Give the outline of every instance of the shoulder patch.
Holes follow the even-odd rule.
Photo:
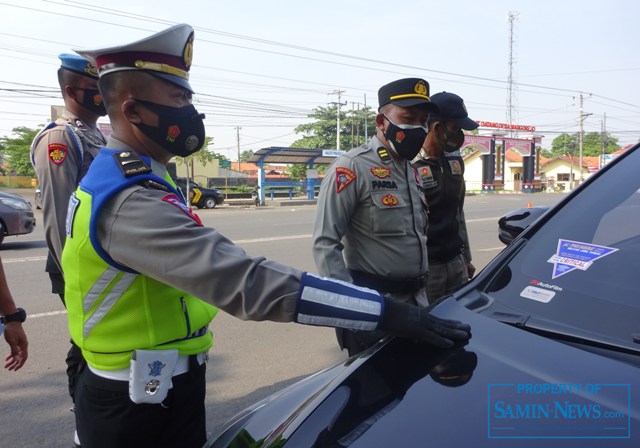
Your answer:
[[[348,185],[357,178],[356,174],[351,170],[347,168],[343,167],[336,167],[336,192],[339,193]]]
[[[392,159],[391,156],[388,151],[385,147],[380,147],[376,150],[382,162],[388,162]]]
[[[181,199],[174,194],[168,194],[162,198],[162,201],[166,202],[173,205],[178,208],[184,213],[196,222],[199,227],[204,227],[198,215],[193,212],[187,205],[183,203]]]
[[[142,160],[138,154],[128,151],[123,151],[121,152],[117,152],[113,154],[114,159],[117,165],[126,178],[141,174],[149,173],[153,170]]]
[[[68,153],[68,146],[61,143],[49,143],[48,146],[48,154],[50,161],[56,165],[63,163],[66,158]]]

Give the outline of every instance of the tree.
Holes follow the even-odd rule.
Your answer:
[[[204,166],[216,159],[220,161],[229,160],[224,155],[213,152],[215,151],[210,151],[208,148],[212,143],[213,138],[207,136],[205,139],[205,143],[202,149],[186,157],[176,157],[176,163],[180,165],[185,165],[191,168],[191,180],[194,176],[194,164],[197,163],[200,165]]]
[[[285,172],[291,179],[293,181],[301,181],[306,179],[306,170],[309,168],[303,164],[294,164],[286,167]]]
[[[240,161],[242,162],[246,162],[253,156],[254,152],[250,150],[244,150],[240,155]]]
[[[594,132],[590,132],[584,135],[583,146],[584,155],[592,157],[615,152],[619,148],[618,139],[607,133]]]
[[[303,134],[302,138],[292,143],[290,147],[299,148],[324,149],[336,149],[337,106],[319,107],[307,116],[315,121],[297,126],[294,130],[297,134]],[[364,143],[364,122],[367,121],[367,132],[369,137],[375,135],[375,114],[367,107],[359,110],[340,112],[340,148],[345,151]]]
[[[0,137],[0,157],[3,165],[7,164],[6,168],[1,170],[4,173],[10,173],[21,176],[26,176],[35,177],[35,172],[30,160],[30,149],[32,141],[38,133],[40,129],[33,129],[26,127],[17,127],[12,129],[12,132],[15,137]]]
[[[615,152],[618,148],[618,139],[607,133],[591,132],[584,135],[583,140],[583,157],[595,157],[604,153],[609,154]],[[548,154],[552,157],[564,155],[568,155],[579,156],[579,136],[577,133],[573,134],[560,134],[560,135],[553,140],[551,149]]]

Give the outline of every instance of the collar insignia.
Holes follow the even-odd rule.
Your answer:
[[[377,152],[382,162],[387,162],[391,161],[391,156],[388,152],[388,150],[384,147],[379,147],[377,150]]]

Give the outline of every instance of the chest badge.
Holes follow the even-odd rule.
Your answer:
[[[452,174],[457,175],[462,175],[462,168],[460,162],[457,160],[451,160],[450,159],[449,164]]]
[[[394,206],[398,204],[399,203],[398,198],[392,195],[392,194],[388,194],[383,197],[381,201],[383,205],[388,206]]]
[[[371,173],[376,177],[382,179],[389,177],[390,177],[392,171],[388,168],[380,167],[381,166],[376,166],[371,168]]]

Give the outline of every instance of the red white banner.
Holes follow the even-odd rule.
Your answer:
[[[470,135],[465,134],[465,138],[464,140],[463,147],[468,146],[473,146],[477,147],[477,146],[481,147],[480,154],[483,155],[490,154],[492,137],[488,136]]]
[[[480,121],[476,121],[480,127],[484,127],[504,129],[515,130],[527,131],[531,132],[535,131],[535,126],[523,125],[512,124]]]
[[[512,149],[518,153],[522,156],[531,156],[531,148],[532,140],[523,139],[505,138],[505,151]]]

